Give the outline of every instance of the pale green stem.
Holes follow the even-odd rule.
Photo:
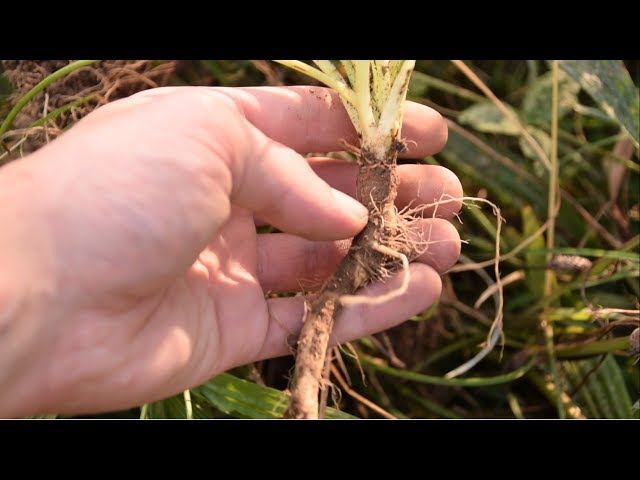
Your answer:
[[[371,61],[372,73],[372,84],[373,104],[377,113],[377,117],[379,118],[388,94],[389,85],[385,83],[385,77],[383,67],[381,61]]]
[[[323,72],[303,62],[296,60],[274,60],[274,61],[301,72],[323,83],[333,89],[340,94],[341,97],[353,104],[355,104],[355,96],[353,91],[346,85],[344,81],[340,81],[335,79]]]
[[[318,67],[323,72],[328,75],[332,78],[339,82],[345,82],[342,76],[330,60],[312,60]]]
[[[335,80],[329,75],[324,72],[302,62],[295,60],[273,60],[295,70],[299,71],[323,83],[329,87],[334,89],[339,95],[344,106],[356,130],[360,133],[361,130],[359,117],[355,107],[355,95],[353,90],[349,88],[343,79]]]
[[[508,403],[512,411],[512,412],[517,419],[525,419],[524,415],[523,415],[520,403],[517,398],[513,393],[508,393],[507,396]]]
[[[512,382],[522,377],[532,368],[537,358],[533,355],[526,364],[506,374],[486,378],[478,377],[468,378],[462,379],[458,378],[450,379],[394,368],[380,362],[376,359],[362,354],[360,358],[361,363],[387,374],[408,380],[423,383],[450,386],[473,387],[480,387],[496,385]]]
[[[546,249],[554,248],[555,221],[558,184],[558,166],[557,162],[558,132],[558,104],[559,62],[555,59],[552,63],[552,91],[551,142],[550,173],[548,199],[548,219],[549,225],[546,238]],[[554,337],[553,328],[547,318],[548,312],[548,302],[543,313],[541,324],[544,333],[546,346],[548,354],[552,379],[556,386],[555,395],[557,408],[560,418],[567,418],[562,398],[562,390],[554,349]],[[551,269],[547,269],[545,273],[544,295],[548,299],[552,292],[554,273]],[[551,261],[552,253],[547,253],[547,263]]]
[[[388,60],[381,60],[379,62],[381,66],[383,74],[383,82],[384,89],[383,96],[383,100],[385,103],[388,96],[389,91],[395,78],[391,76],[390,61]],[[381,106],[381,111],[383,108]]]
[[[69,74],[74,71],[92,64],[99,60],[79,60],[68,65],[47,76],[30,90],[22,97],[20,99],[9,113],[0,127],[0,139],[8,131],[16,117],[25,105],[48,86],[57,80]]]
[[[39,119],[30,125],[29,129],[30,128],[41,126],[50,121],[69,110],[94,99],[96,95],[89,95],[91,96],[84,97],[64,105],[46,115],[45,117]]]
[[[355,69],[353,65],[353,61],[351,60],[340,60],[340,62],[344,68],[350,85],[351,85],[352,88],[355,82]]]
[[[557,357],[564,358],[589,357],[614,352],[627,350],[630,346],[629,337],[623,336],[625,337],[620,337],[572,346],[556,350]]]
[[[185,404],[186,418],[189,419],[193,419],[192,401],[191,399],[190,390],[188,389],[183,392]]]
[[[354,62],[355,70],[355,81],[354,90],[356,97],[356,101],[355,106],[358,113],[362,130],[362,141],[363,145],[367,145],[374,134],[375,123],[376,124],[371,106],[371,100],[369,79],[370,73],[370,65],[368,60],[358,60]]]
[[[390,139],[400,133],[404,109],[404,103],[409,83],[408,79],[415,65],[415,60],[407,60],[402,65],[397,76],[396,76],[381,114],[378,129],[376,135],[379,140],[384,142],[386,139]]]
[[[389,74],[389,78],[393,81],[399,73],[405,61],[401,60],[392,60],[390,61],[386,61],[388,66]]]

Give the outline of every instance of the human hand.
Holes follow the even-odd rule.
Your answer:
[[[55,141],[30,156],[0,169],[0,185],[12,201],[0,216],[3,226],[19,217],[20,225],[0,241],[19,261],[4,263],[19,273],[10,292],[30,292],[5,306],[0,302],[0,356],[16,367],[0,375],[0,385],[5,393],[0,400],[0,416],[23,416],[38,412],[81,413],[123,409],[157,400],[198,385],[231,367],[289,353],[287,337],[299,333],[305,296],[266,299],[264,294],[316,289],[345,256],[350,240],[366,223],[367,211],[362,205],[328,186],[355,196],[356,164],[323,158],[304,158],[298,153],[342,150],[340,139],[355,145],[355,133],[337,96],[328,89],[312,87],[264,88],[215,88],[183,87],[150,90],[100,108]],[[392,327],[430,306],[441,293],[439,274],[454,264],[461,250],[458,234],[448,220],[460,209],[459,201],[439,206],[436,219],[427,210],[418,227],[429,232],[433,245],[410,267],[411,279],[406,295],[383,304],[346,306],[333,331],[336,344]],[[462,190],[457,176],[442,167],[422,165],[399,166],[400,189],[396,205],[431,203],[443,194],[461,198]],[[436,111],[409,102],[402,134],[407,138],[411,157],[422,157],[439,151],[447,140],[446,125]],[[397,277],[365,288],[361,294],[376,295],[397,288],[401,280]],[[269,223],[285,233],[256,234],[256,221]],[[10,322],[24,309],[19,328]]]

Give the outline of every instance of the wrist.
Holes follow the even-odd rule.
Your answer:
[[[50,273],[44,228],[44,220],[38,212],[38,186],[23,159],[0,169],[0,266],[0,355],[0,417],[23,416],[38,412],[42,404],[45,382],[44,375],[45,371],[48,330],[45,323],[52,324],[56,316],[50,299],[55,297],[53,290],[53,277]]]

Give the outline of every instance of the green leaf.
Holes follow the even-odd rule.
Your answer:
[[[558,346],[555,353],[558,358],[586,358],[617,351],[626,350],[629,348],[629,337],[615,337],[611,339],[594,341],[576,345],[577,346]]]
[[[407,97],[413,98],[425,96],[430,87],[474,102],[482,102],[486,101],[485,97],[447,81],[434,77],[418,71],[414,70],[411,76]]]
[[[476,387],[492,386],[511,382],[520,378],[526,374],[533,366],[536,359],[535,355],[531,357],[527,363],[516,369],[508,373],[491,377],[448,378],[423,374],[416,372],[391,367],[377,359],[364,355],[359,358],[362,364],[370,366],[379,371],[389,375],[420,383],[451,386]]]
[[[525,156],[534,161],[534,170],[538,177],[543,177],[546,173],[546,167],[542,164],[538,155],[531,147],[526,139],[522,136],[519,137],[519,145],[522,152]],[[551,152],[551,138],[546,132],[538,128],[529,126],[530,127],[525,127],[530,134],[538,143],[544,152],[549,156]]]
[[[4,120],[0,128],[0,139],[8,131],[16,117],[25,106],[30,101],[40,92],[57,80],[75,71],[86,67],[99,60],[80,60],[71,63],[50,74],[33,87],[18,100]]]
[[[450,128],[447,146],[438,156],[439,163],[455,172],[462,179],[465,189],[469,185],[479,185],[491,192],[495,202],[505,211],[508,206],[515,207],[519,211],[526,204],[531,204],[539,217],[547,213],[547,203],[546,185],[538,178],[531,178],[514,169],[499,162],[483,148],[455,130]],[[585,232],[585,222],[567,202],[562,202],[556,227],[580,238]],[[527,165],[528,161],[512,151],[505,150],[497,143],[487,141],[486,145],[501,155],[508,156],[516,165]],[[426,158],[426,163],[432,163]]]
[[[560,60],[560,67],[579,83],[584,90],[591,96],[605,113],[618,122],[620,126],[624,128],[633,140],[637,149],[639,144],[640,116],[639,96],[638,90],[634,85],[630,75],[621,60]]]
[[[223,373],[205,384],[191,391],[193,395],[208,402],[220,410],[230,415],[246,418],[259,419],[271,419],[282,418],[290,397],[286,394],[278,390],[256,384],[236,377],[230,374]],[[338,410],[328,407],[326,411],[326,417],[330,419],[342,419],[357,418]]]
[[[525,251],[525,258],[527,266],[525,281],[529,290],[538,298],[544,297],[544,288],[545,270],[544,268],[546,261],[545,255],[531,251],[535,249],[542,249],[545,245],[544,236],[540,235],[530,245]],[[521,215],[523,226],[523,239],[529,237],[540,229],[541,225],[530,206],[524,206],[521,211]]]
[[[429,88],[430,84],[428,76],[420,72],[414,72],[411,76],[407,94],[409,98],[423,97],[427,92]]]
[[[185,402],[183,393],[181,393],[157,402],[154,402],[148,405],[146,418],[153,419],[187,419]],[[211,414],[198,405],[194,404],[193,407],[193,419],[205,419],[212,418]]]
[[[506,169],[483,150],[455,131],[451,129],[446,147],[439,155],[440,161],[463,179],[474,180],[497,196],[498,203],[501,207],[512,205],[519,209],[523,206],[523,202],[538,203],[541,207],[546,206],[541,203],[544,198],[544,190],[540,185],[534,184],[511,170]]]
[[[522,116],[526,122],[546,127],[550,125],[551,119],[551,110],[552,106],[551,102],[553,82],[551,72],[550,72],[538,78],[532,86],[528,89],[523,101],[522,108]],[[580,89],[580,85],[564,72],[560,72],[559,80],[558,117],[561,118],[574,109],[577,102],[577,96]]]
[[[508,135],[515,136],[520,135],[520,131],[517,125],[508,118],[491,102],[485,101],[474,105],[468,108],[461,113],[458,119],[460,123],[472,126],[475,129],[482,132]],[[512,107],[506,107],[513,111]]]
[[[575,112],[585,117],[590,117],[598,120],[607,124],[617,125],[617,121],[608,116],[604,112],[597,108],[587,106],[579,104],[576,104],[574,108]]]
[[[30,125],[30,127],[35,127],[44,125],[51,120],[56,118],[64,113],[69,110],[85,103],[94,99],[96,95],[89,95],[75,100],[56,109],[45,116],[37,120]]]
[[[631,400],[621,369],[613,355],[608,353],[600,365],[600,358],[594,358],[571,362],[563,362],[563,369],[565,376],[573,389],[579,388],[575,397],[578,404],[585,409],[591,418],[615,418],[620,419],[633,418],[632,405]]]

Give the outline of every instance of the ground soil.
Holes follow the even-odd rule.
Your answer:
[[[176,61],[132,60],[104,60],[78,70],[55,82],[34,97],[23,109],[14,121],[13,128],[20,130],[27,129],[32,123],[58,108],[85,97],[92,96],[92,100],[73,108],[48,122],[44,128],[34,129],[27,132],[28,138],[21,146],[21,152],[15,151],[13,155],[25,154],[34,151],[63,132],[65,128],[73,124],[99,106],[143,90],[169,84],[176,65]],[[12,98],[17,100],[47,76],[72,62],[71,60],[2,60],[1,63],[6,77],[15,88]]]

